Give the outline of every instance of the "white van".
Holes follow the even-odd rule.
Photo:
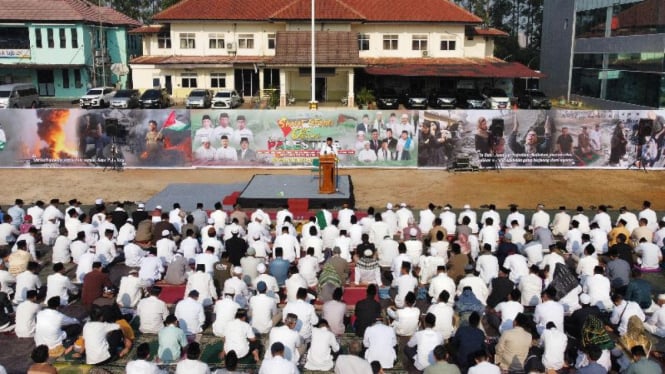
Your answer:
[[[14,84],[0,85],[0,108],[35,108],[39,106],[39,95],[37,89],[33,84],[25,83]]]

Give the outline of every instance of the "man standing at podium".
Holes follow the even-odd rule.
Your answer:
[[[332,137],[327,137],[326,142],[323,146],[320,151],[320,155],[324,155],[333,154],[337,157],[337,148],[333,141]]]

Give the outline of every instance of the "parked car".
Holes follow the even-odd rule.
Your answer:
[[[537,109],[535,108],[550,109],[551,107],[551,102],[549,98],[541,91],[536,89],[528,89],[518,97],[518,105],[520,108]]]
[[[505,91],[501,89],[497,88],[491,88],[487,89],[482,92],[488,101],[489,109],[506,109],[510,107],[510,99]]]
[[[212,99],[212,107],[217,108],[227,108],[232,109],[237,107],[241,105],[242,101],[240,96],[236,90],[223,89],[223,90],[218,91]]]
[[[378,91],[376,97],[377,107],[380,109],[399,109],[399,96],[396,91],[392,88],[383,88]]]
[[[163,88],[153,88],[145,91],[141,96],[139,102],[141,108],[167,108],[170,104],[170,96],[167,91]]]
[[[96,87],[88,90],[85,95],[80,98],[79,102],[80,108],[103,108],[109,106],[116,92],[114,87]]]
[[[456,99],[456,105],[461,108],[466,109],[485,109],[489,107],[486,100],[477,89],[469,88],[458,88],[455,93]]]
[[[435,108],[446,109],[454,109],[457,102],[454,90],[448,89],[441,90],[435,90],[431,92],[429,96],[428,103],[431,107]]]
[[[408,90],[403,92],[402,97],[402,103],[407,109],[420,108],[426,109],[428,105],[428,99],[427,95],[421,92],[414,90]]]
[[[113,108],[124,109],[131,109],[139,107],[139,100],[140,94],[138,90],[130,89],[123,90],[118,90],[110,102],[110,106]]]
[[[186,102],[186,108],[209,108],[212,103],[212,97],[213,95],[211,91],[207,89],[195,89],[189,92]]]
[[[17,83],[15,84],[0,85],[0,108],[35,108],[40,105],[39,94],[34,84],[28,83]]]

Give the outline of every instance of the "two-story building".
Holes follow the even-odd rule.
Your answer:
[[[54,97],[60,99],[70,99],[82,96],[88,87],[114,84],[123,87],[128,83],[127,67],[130,57],[141,53],[140,36],[128,35],[127,30],[141,25],[141,23],[107,7],[100,7],[84,0],[0,0],[0,84],[15,83],[33,83],[37,86],[41,97]]]
[[[537,73],[518,63],[502,61],[493,57],[494,38],[507,35],[500,30],[481,27],[481,19],[448,0],[422,0],[415,3],[409,0],[317,0],[315,6],[315,94],[318,101],[333,101],[345,98],[353,105],[354,92],[360,87],[378,88],[389,85],[399,90],[408,89],[428,90],[461,84],[479,86],[510,85],[514,78],[539,77]],[[136,29],[130,32],[142,35],[144,55],[131,60],[134,88],[164,86],[177,98],[184,98],[192,88],[234,88],[248,96],[261,95],[265,89],[276,88],[280,89],[280,103],[285,106],[287,94],[308,102],[311,90],[311,0],[282,1],[276,0],[184,0],[154,16],[156,24]]]

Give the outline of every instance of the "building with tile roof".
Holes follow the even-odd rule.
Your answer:
[[[512,83],[513,78],[536,77],[541,75],[519,64],[502,61],[493,57],[494,38],[507,36],[503,31],[482,27],[480,18],[448,0],[421,0],[416,3],[410,0],[317,0],[315,8],[316,79],[314,83],[317,101],[337,101],[344,98],[353,107],[355,92],[361,87],[379,88],[386,84],[399,90],[414,89],[427,91],[456,85],[462,80],[480,87]],[[131,60],[134,84],[137,89],[163,85],[177,98],[184,98],[192,88],[233,88],[249,96],[262,95],[269,88],[280,89],[280,105],[286,105],[287,93],[300,101],[309,101],[311,89],[311,0],[184,0],[154,16],[156,24],[135,29],[131,33],[142,35],[144,55]]]
[[[88,87],[115,84],[123,88],[127,82],[127,75],[115,75],[111,70],[119,71],[118,66],[127,66],[130,58],[141,54],[140,35],[127,35],[129,29],[139,27],[141,23],[107,7],[100,7],[88,1],[82,0],[0,0],[0,83],[35,83],[42,98],[74,99],[84,94]]]

